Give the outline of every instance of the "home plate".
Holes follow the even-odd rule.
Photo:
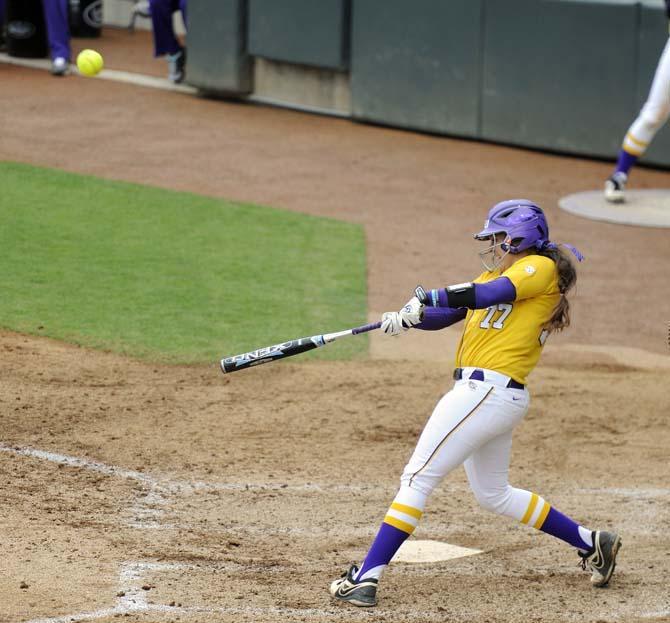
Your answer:
[[[482,553],[481,550],[466,548],[442,542],[430,540],[407,540],[401,547],[391,561],[399,562],[414,563],[429,563],[469,556]]]

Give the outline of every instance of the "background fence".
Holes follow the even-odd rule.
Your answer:
[[[668,38],[668,24],[662,0],[416,0],[410,3],[403,0],[319,0],[190,0],[192,18],[187,37],[189,52],[188,82],[205,91],[236,96],[259,95],[278,103],[345,115],[358,120],[447,135],[458,136],[581,155],[614,158],[627,129],[646,98],[659,56]],[[642,161],[670,167],[670,129],[661,131]]]

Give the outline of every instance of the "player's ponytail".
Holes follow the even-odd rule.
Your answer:
[[[559,332],[570,325],[570,304],[567,297],[568,291],[575,285],[577,277],[576,269],[570,258],[557,246],[552,245],[551,247],[542,249],[537,251],[538,254],[549,258],[554,261],[557,267],[558,277],[558,284],[560,295],[560,299],[554,310],[551,318],[545,326],[545,329],[550,332]]]

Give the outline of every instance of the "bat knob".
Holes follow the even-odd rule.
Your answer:
[[[429,303],[429,299],[427,294],[423,287],[419,284],[415,289],[415,295],[418,299],[423,305],[427,305]]]

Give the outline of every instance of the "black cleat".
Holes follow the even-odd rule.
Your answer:
[[[617,534],[603,531],[598,531],[594,533],[594,547],[592,551],[579,554],[582,559],[582,568],[586,569],[587,563],[592,571],[591,582],[595,587],[603,587],[607,585],[614,571],[616,564],[616,557],[621,545],[621,539]]]
[[[348,571],[342,575],[340,579],[333,581],[330,586],[330,592],[331,596],[340,601],[347,602],[359,607],[371,607],[377,605],[376,595],[378,580],[372,578],[363,580],[356,582],[353,578],[358,571],[358,567],[352,564]]]

